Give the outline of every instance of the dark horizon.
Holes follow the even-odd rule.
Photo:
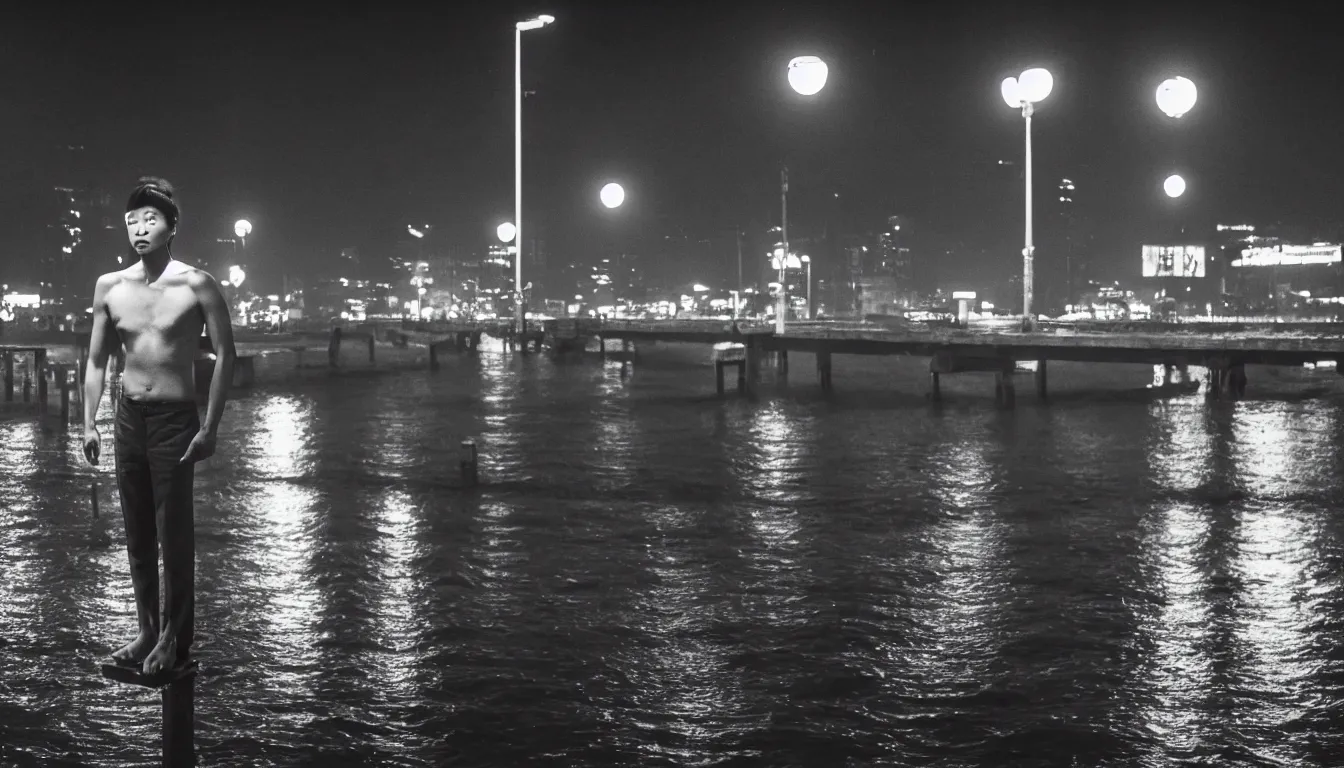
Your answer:
[[[837,5],[785,12],[765,6],[695,12],[614,6],[599,10],[555,4],[509,9],[346,13],[315,19],[278,11],[85,13],[77,25],[31,12],[6,14],[4,124],[6,185],[0,204],[17,227],[5,272],[41,245],[33,203],[59,182],[106,188],[117,204],[142,172],[163,175],[178,185],[183,207],[182,252],[209,250],[243,216],[257,227],[248,245],[272,263],[251,265],[260,274],[318,270],[348,245],[376,255],[407,220],[433,222],[445,245],[483,249],[498,223],[512,218],[512,21],[542,11],[556,15],[555,25],[526,35],[524,44],[525,128],[525,228],[544,232],[551,258],[583,261],[620,233],[683,229],[697,236],[778,222],[778,167],[785,160],[791,167],[791,226],[800,236],[819,231],[830,214],[855,231],[877,231],[889,214],[909,216],[943,241],[965,240],[967,251],[939,271],[1009,272],[1021,246],[1022,185],[987,181],[974,173],[981,164],[1022,159],[1022,120],[998,98],[999,80],[1036,64],[1052,69],[1056,87],[1033,121],[1038,241],[1049,236],[1050,192],[1062,175],[1076,181],[1079,212],[1096,223],[1098,273],[1137,274],[1139,243],[1179,227],[1236,219],[1338,231],[1344,153],[1333,139],[1340,71],[1319,24],[1283,9],[1265,13],[1129,6],[1119,14],[1034,7],[1018,16],[979,3],[893,10]],[[828,87],[810,101],[788,91],[783,64],[803,51],[817,53],[831,66]],[[1200,87],[1196,109],[1177,123],[1158,112],[1151,93],[1162,78],[1186,74]],[[50,151],[71,143],[87,147],[88,167],[63,180]],[[596,191],[606,179],[626,185],[628,203],[614,213],[600,208]],[[1191,190],[1176,203],[1161,196],[1160,181],[1171,170],[1184,174]],[[147,53],[135,53],[134,40],[156,40]]]

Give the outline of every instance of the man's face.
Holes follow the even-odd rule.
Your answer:
[[[137,255],[142,255],[159,249],[172,240],[176,230],[169,227],[167,220],[157,208],[148,206],[127,213],[125,218],[130,245]]]

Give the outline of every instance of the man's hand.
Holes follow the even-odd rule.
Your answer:
[[[84,442],[83,449],[86,460],[92,465],[96,466],[99,460],[101,447],[101,437],[96,427],[90,427],[85,429],[84,434]]]
[[[216,437],[214,433],[203,428],[201,428],[191,442],[179,463],[183,464],[199,462],[212,456],[216,449]]]

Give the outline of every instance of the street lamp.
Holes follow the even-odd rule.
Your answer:
[[[521,54],[522,32],[539,29],[555,21],[554,17],[547,15],[540,15],[532,19],[516,22],[515,27],[515,206],[514,228],[516,241],[515,257],[516,331],[521,335],[525,329],[525,313],[521,265],[523,252],[522,189],[522,104],[523,94],[521,74]]]
[[[1034,105],[1044,100],[1052,92],[1053,78],[1045,68],[1033,68],[1024,71],[1018,78],[1008,77],[1001,83],[1001,93],[1004,100],[1010,107],[1020,108],[1024,119],[1025,127],[1025,243],[1023,251],[1023,294],[1024,300],[1022,330],[1029,331],[1034,328],[1031,311],[1033,292],[1033,259],[1034,251],[1032,231],[1032,173],[1031,120],[1034,110]]]
[[[811,96],[820,92],[825,85],[828,77],[828,68],[825,62],[818,56],[797,56],[789,62],[787,75],[790,86],[800,95]]]
[[[1186,183],[1182,176],[1176,174],[1172,174],[1166,178],[1163,184],[1163,188],[1168,197],[1173,198],[1177,198],[1183,195],[1186,190]]]
[[[237,237],[245,244],[245,240],[252,230],[252,226],[250,222],[245,219],[239,219],[234,226],[234,231]]]
[[[516,237],[516,227],[510,222],[503,222],[497,228],[497,236],[502,243],[509,243]]]
[[[623,204],[625,197],[625,192],[623,188],[619,183],[612,182],[603,186],[599,193],[599,197],[603,205],[609,209],[615,209]]]
[[[1197,88],[1191,80],[1182,76],[1163,80],[1156,92],[1156,101],[1161,111],[1173,118],[1180,118],[1192,109],[1197,100]]]
[[[787,77],[790,85],[794,91],[803,96],[814,96],[824,88],[828,77],[828,68],[824,61],[816,56],[808,55],[793,58],[788,64]],[[787,312],[787,285],[785,272],[788,250],[787,210],[788,176],[787,166],[781,169],[781,236],[784,258],[780,259],[778,280],[780,286],[777,303],[775,330],[777,334],[783,334],[785,330],[785,319]]]
[[[800,258],[801,263],[804,265],[806,274],[806,319],[811,320],[813,314],[812,297],[811,260],[809,255],[804,254]]]

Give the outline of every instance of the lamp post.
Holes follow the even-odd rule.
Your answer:
[[[1166,178],[1163,184],[1164,191],[1167,196],[1174,199],[1183,195],[1186,190],[1186,183],[1182,176],[1176,174],[1172,174]]]
[[[824,88],[828,77],[828,68],[825,62],[817,56],[809,55],[792,58],[788,65],[787,78],[791,88],[800,95],[809,97],[817,94]],[[787,219],[788,172],[786,167],[781,170],[781,236],[783,248],[783,256],[780,260],[779,277],[779,290],[776,313],[776,333],[782,334],[785,329],[785,319],[787,312],[787,286],[785,269],[789,251]]]
[[[613,209],[620,207],[623,203],[625,199],[625,191],[619,183],[611,182],[603,186],[599,193],[599,199],[606,208]]]
[[[1156,101],[1159,109],[1170,117],[1177,119],[1181,118],[1192,109],[1197,100],[1197,88],[1191,80],[1182,76],[1163,80],[1156,92]]]
[[[1033,261],[1034,251],[1032,225],[1032,172],[1031,119],[1036,104],[1044,100],[1052,91],[1053,81],[1051,74],[1044,68],[1033,68],[1024,71],[1019,77],[1008,77],[1001,83],[1001,93],[1004,100],[1010,107],[1021,109],[1025,125],[1025,242],[1023,252],[1023,308],[1022,331],[1034,331],[1034,321],[1032,315],[1033,281]]]
[[[812,296],[811,260],[809,255],[804,254],[799,259],[804,266],[806,275],[806,319],[811,320],[813,315]]]
[[[547,15],[540,15],[532,19],[515,23],[515,206],[514,226],[516,239],[514,260],[515,266],[515,292],[516,296],[515,319],[516,332],[521,335],[525,329],[525,312],[521,265],[523,252],[522,187],[522,106],[523,94],[521,74],[522,32],[539,29],[554,21],[554,17]]]

